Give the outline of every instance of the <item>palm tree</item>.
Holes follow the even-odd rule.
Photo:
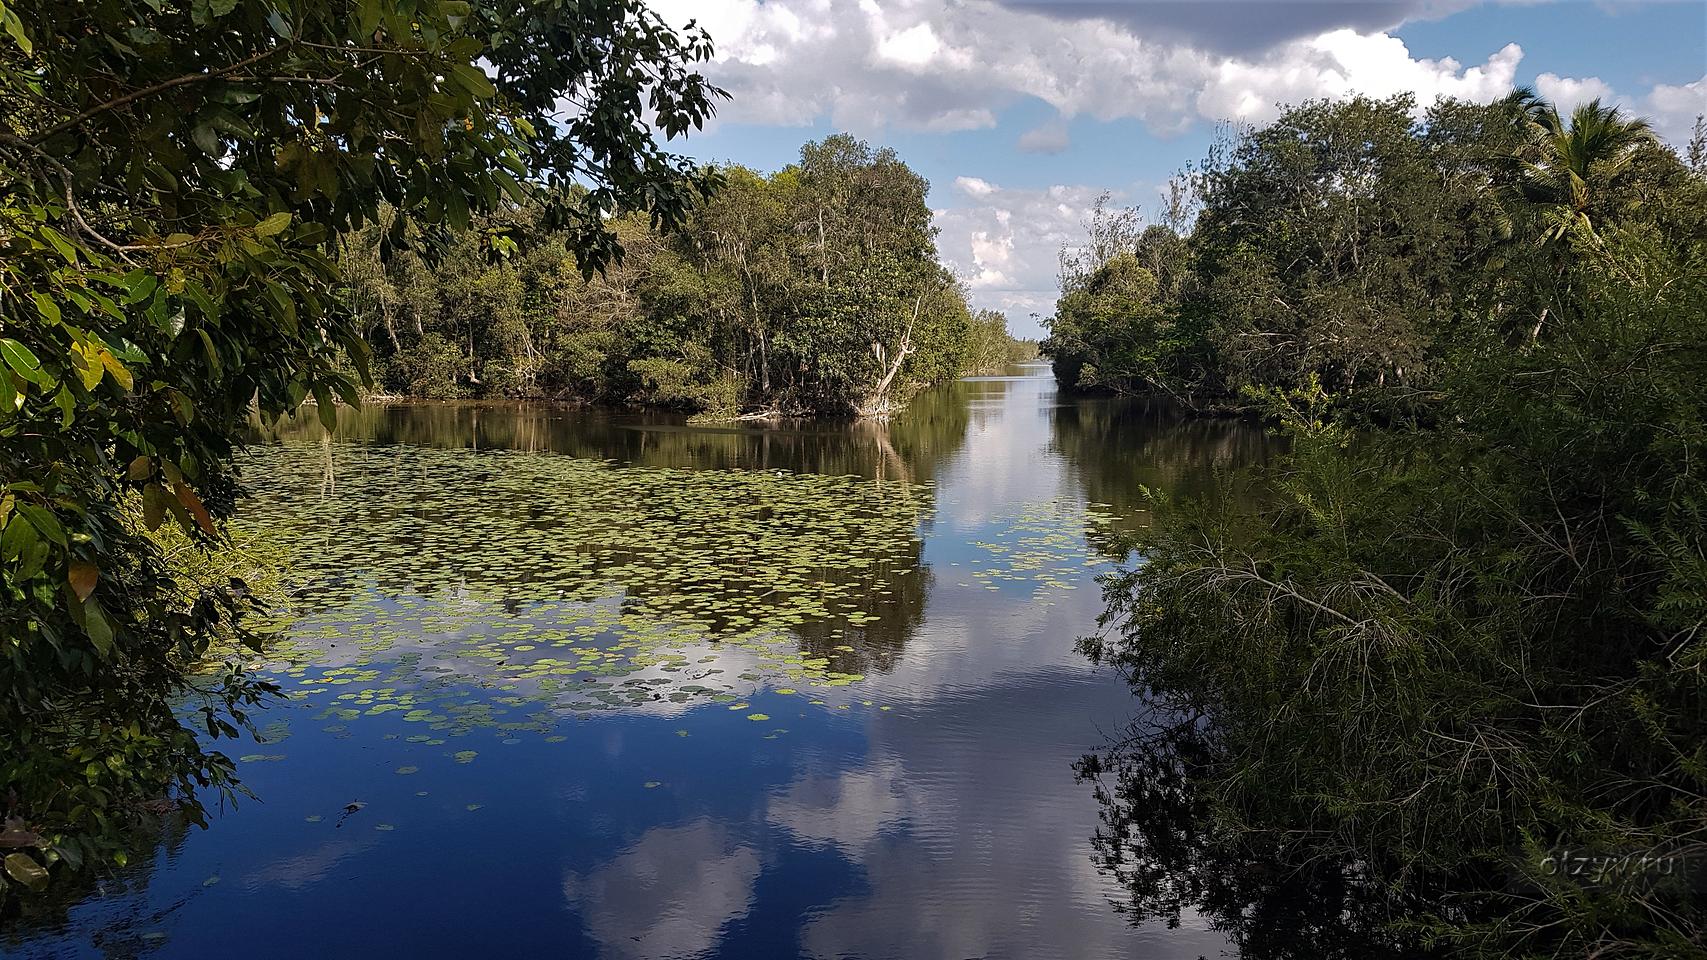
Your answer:
[[[1537,208],[1542,223],[1541,241],[1551,245],[1575,237],[1598,245],[1596,222],[1605,212],[1606,188],[1625,172],[1642,148],[1657,141],[1648,120],[1627,116],[1616,106],[1605,106],[1597,99],[1576,107],[1567,126],[1555,106],[1521,88],[1509,99],[1526,131],[1528,143],[1515,159],[1518,167],[1516,190],[1523,201]]]

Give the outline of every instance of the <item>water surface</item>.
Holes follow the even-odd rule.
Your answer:
[[[1101,610],[1094,577],[1120,558],[1117,533],[1144,524],[1140,486],[1187,493],[1267,453],[1260,431],[1232,422],[1181,422],[1125,403],[1058,397],[1044,367],[965,381],[927,392],[896,423],[693,426],[663,415],[619,415],[537,405],[396,405],[347,413],[333,437],[311,422],[272,429],[248,456],[243,524],[291,558],[292,603],[263,667],[290,695],[258,718],[268,742],[241,746],[240,773],[259,798],[215,818],[211,830],[179,833],[56,919],[14,926],[0,950],[21,957],[373,957],[1192,957],[1219,952],[1223,938],[1189,916],[1179,929],[1133,928],[1110,907],[1124,895],[1092,862],[1098,805],[1071,768],[1133,714],[1131,692],[1073,650]]]

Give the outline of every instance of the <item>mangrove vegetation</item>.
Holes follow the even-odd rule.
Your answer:
[[[353,314],[374,354],[374,382],[387,393],[418,398],[540,398],[679,409],[713,419],[771,415],[886,415],[923,387],[967,373],[997,372],[1032,353],[1009,337],[1001,313],[969,310],[961,285],[938,259],[926,183],[892,151],[837,134],[802,147],[799,162],[767,176],[739,166],[720,168],[715,193],[692,204],[681,227],[665,236],[640,212],[613,222],[624,256],[603,271],[590,272],[537,205],[518,205],[476,220],[432,267],[416,251],[391,244],[400,231],[382,221],[346,238],[340,257]]]
[[[1207,497],[1150,499],[1156,522],[1125,541],[1142,559],[1105,583],[1108,611],[1087,652],[1126,671],[1146,710],[1126,741],[1081,765],[1106,805],[1101,862],[1127,883],[1137,917],[1175,920],[1189,907],[1217,919],[1247,956],[1700,956],[1707,927],[1707,529],[1702,458],[1707,439],[1707,170],[1679,158],[1636,118],[1592,102],[1565,116],[1524,91],[1488,107],[1441,102],[1418,119],[1408,99],[1306,105],[1238,138],[1193,175],[1203,204],[1189,233],[1122,229],[1103,262],[1068,278],[1046,349],[1068,383],[1166,395],[1200,408],[1238,404],[1263,410],[1291,440],[1289,454]]]

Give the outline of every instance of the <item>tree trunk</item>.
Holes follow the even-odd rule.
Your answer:
[[[823,208],[820,204],[817,209],[817,221],[818,243],[820,253],[822,282],[826,290],[828,289],[828,254],[825,230],[823,220]]]
[[[904,330],[893,360],[882,377],[870,392],[858,411],[860,416],[886,420],[891,411],[889,392],[906,359],[915,350],[911,340],[911,333],[921,312],[923,294],[916,298],[912,319]],[[880,363],[884,361],[885,352],[883,344],[873,340],[872,348]]]
[[[395,355],[401,353],[401,347],[395,324],[394,313],[389,301],[382,298],[381,303],[385,326]]]

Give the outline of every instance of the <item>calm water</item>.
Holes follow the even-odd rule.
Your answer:
[[[1176,422],[1109,401],[1060,399],[1039,366],[1016,377],[968,380],[927,393],[895,424],[713,427],[536,406],[392,405],[349,414],[334,438],[307,424],[274,430],[249,461],[244,528],[292,559],[294,601],[264,666],[292,695],[259,717],[267,742],[229,748],[258,798],[180,835],[55,918],[14,927],[0,951],[19,957],[851,957],[1194,957],[1218,952],[1224,940],[1189,916],[1179,929],[1132,928],[1109,905],[1123,895],[1091,860],[1099,807],[1071,766],[1130,718],[1133,698],[1117,677],[1092,669],[1073,649],[1101,608],[1093,577],[1111,567],[1115,531],[1143,524],[1138,485],[1185,492],[1266,454],[1261,433],[1241,424]]]

